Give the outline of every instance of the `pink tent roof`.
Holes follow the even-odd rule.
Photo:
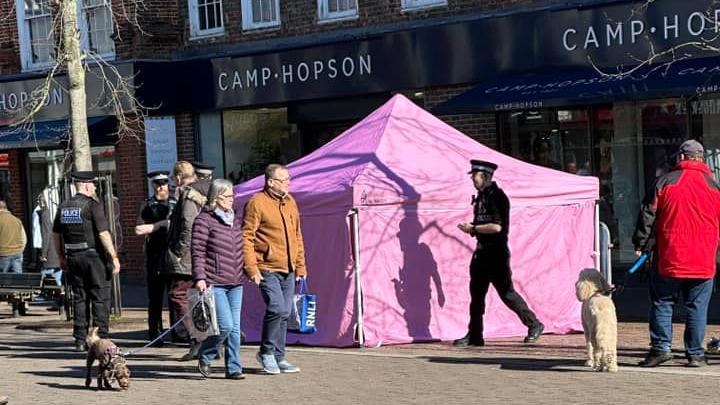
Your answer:
[[[416,105],[402,95],[396,95],[387,103],[328,144],[289,165],[292,181],[291,191],[301,204],[305,215],[343,211],[358,206],[417,203],[436,207],[459,208],[458,203],[467,204],[468,198],[458,199],[458,194],[468,197],[473,191],[467,174],[470,159],[481,159],[495,162],[499,167],[494,178],[504,189],[515,206],[560,205],[598,199],[598,178],[578,176],[530,164],[505,155],[475,141]],[[262,189],[263,179],[259,177],[235,187],[237,197]]]

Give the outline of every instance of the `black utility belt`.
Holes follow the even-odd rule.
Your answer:
[[[97,255],[97,251],[93,248],[85,248],[83,249],[73,249],[67,250],[66,248],[66,254],[70,254],[69,255],[73,254],[86,253],[96,253]]]

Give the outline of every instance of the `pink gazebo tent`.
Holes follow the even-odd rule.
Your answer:
[[[492,161],[500,165],[494,178],[511,199],[510,243],[515,286],[546,326],[545,332],[560,333],[581,330],[580,303],[575,300],[574,285],[579,269],[594,266],[595,202],[598,197],[598,180],[593,177],[581,177],[525,163],[483,146],[398,94],[379,109],[323,147],[289,165],[292,178],[291,191],[300,206],[311,292],[318,294],[318,332],[310,335],[288,334],[288,343],[342,347],[360,344],[367,346],[460,338],[466,333],[469,316],[469,264],[475,240],[456,229],[456,224],[472,219],[471,198],[475,192],[467,173],[471,157]],[[485,338],[523,336],[527,330],[491,289],[488,299],[485,320]],[[257,287],[246,284],[241,327],[251,341],[259,340],[264,306]],[[263,187],[261,176],[235,187],[238,215],[249,197]]]

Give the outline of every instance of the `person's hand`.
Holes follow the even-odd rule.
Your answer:
[[[40,256],[39,259],[42,262],[47,262],[47,258],[43,256]]]
[[[137,225],[135,228],[135,234],[138,235],[146,235],[152,233],[153,229],[153,225],[151,224],[145,224],[141,225]]]
[[[250,275],[250,280],[258,286],[263,279],[262,275],[259,273],[256,274],[251,276]]]
[[[113,263],[113,267],[112,274],[115,275],[120,273],[120,264],[119,260],[117,256],[116,256],[112,258]]]
[[[198,280],[195,284],[195,288],[197,288],[198,289],[200,293],[204,293],[206,291],[207,287],[206,281],[204,280]]]
[[[639,250],[636,250],[635,253],[636,256],[639,257],[643,254],[643,251]]]
[[[460,230],[468,234],[470,234],[474,226],[472,224],[466,223],[461,223],[456,226],[460,229]]]

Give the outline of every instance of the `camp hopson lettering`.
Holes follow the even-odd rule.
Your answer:
[[[635,43],[643,40],[642,37],[648,33],[658,39],[670,40],[689,37],[693,38],[709,34],[717,35],[720,31],[720,9],[712,9],[708,11],[695,11],[686,16],[675,14],[667,15],[662,17],[662,23],[658,19],[657,24],[651,24],[638,19],[631,19],[624,21],[609,21],[605,24],[582,27],[569,27],[564,30],[561,38],[564,49],[570,52],[579,49],[594,49],[616,47]]]
[[[332,80],[372,74],[372,59],[369,53],[355,57],[333,58],[325,60],[317,60],[292,64],[284,64],[278,67],[267,66],[236,70],[229,72],[221,72],[217,74],[217,86],[221,91],[263,88],[274,83],[278,83],[282,85],[324,80]]]
[[[12,112],[25,108],[30,100],[31,94],[25,91],[19,91],[17,92],[0,92],[0,111],[5,112]],[[59,105],[63,104],[63,91],[58,88],[53,88],[45,101],[44,106],[47,106],[51,104],[55,105]]]

